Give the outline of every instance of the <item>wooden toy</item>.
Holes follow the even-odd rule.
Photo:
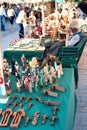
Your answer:
[[[44,95],[49,95],[54,97],[58,97],[58,93],[53,92],[48,89],[49,90],[45,90],[43,91]]]
[[[49,101],[45,101],[44,104],[48,105],[52,105],[55,106],[53,105],[57,106],[55,105],[61,105],[61,102],[48,100]]]
[[[38,119],[40,115],[40,112],[35,112],[33,122],[32,120],[32,125],[34,125],[34,127],[37,123]]]
[[[24,126],[26,127],[31,119],[32,118],[27,117],[29,118],[25,118],[25,122]]]
[[[42,118],[42,124],[45,124],[47,119],[48,119],[48,116],[46,115],[45,114]]]
[[[22,68],[25,72],[26,64],[26,59],[24,55],[24,53],[21,57],[22,67]]]
[[[8,109],[11,104],[9,101],[7,104],[6,102],[6,109]]]
[[[18,104],[18,103],[14,103],[12,107],[12,111]]]
[[[31,100],[32,100],[32,97],[28,97],[26,101],[24,102],[27,103]]]
[[[10,77],[8,76],[7,75],[5,84],[6,90],[6,91],[8,95],[12,93],[12,90],[11,86]]]
[[[14,115],[14,117],[11,123],[10,128],[18,128],[22,118],[23,117],[25,116],[25,113],[23,109],[19,109],[18,111],[14,112],[13,117]]]
[[[2,118],[0,122],[0,126],[3,127],[4,127],[8,126],[9,120],[12,115],[12,110],[10,109],[8,109],[2,113]]]
[[[20,79],[17,79],[16,86],[17,84],[17,91],[20,92],[21,92],[21,84]]]
[[[43,99],[41,97],[37,96],[36,99],[37,100],[41,103],[44,103]]]
[[[28,106],[28,111],[33,105],[33,103],[29,103]]]
[[[54,123],[58,118],[55,116],[54,115],[51,119],[51,126],[55,124]]]
[[[17,100],[17,96],[12,96],[11,103],[13,103],[16,98]]]
[[[67,91],[66,90],[66,88],[62,87],[61,87],[57,84],[53,84],[51,88],[53,89],[51,90],[57,90],[63,92]]]
[[[53,114],[56,115],[56,113],[58,109],[59,108],[55,107],[53,109]]]

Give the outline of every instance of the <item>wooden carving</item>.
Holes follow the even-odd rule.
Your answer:
[[[51,119],[51,125],[54,125],[54,123],[57,119],[56,115],[55,117],[54,115]]]
[[[28,103],[28,101],[32,100],[32,97],[28,97],[25,102]]]
[[[44,103],[43,99],[41,97],[37,96],[36,99],[37,100],[41,103]]]
[[[58,109],[59,108],[55,107],[53,109],[53,114],[56,115],[56,113]]]
[[[26,117],[24,126],[26,127],[31,119],[32,118],[27,118]]]
[[[28,111],[33,105],[33,103],[29,103],[28,107]]]
[[[67,90],[63,87],[61,87],[57,84],[55,84],[52,86],[52,90],[58,90],[62,92],[65,92]]]
[[[61,103],[61,102],[48,100],[49,101],[44,102],[44,104],[49,105],[54,105],[52,106],[56,105],[60,105]]]
[[[0,122],[0,126],[3,127],[7,126],[10,118],[12,115],[12,110],[10,109],[8,109],[2,113],[2,118]]]
[[[40,115],[40,112],[35,112],[33,122],[32,120],[32,125],[34,125],[34,127],[37,123],[38,119]]]
[[[14,115],[14,117],[11,123],[10,128],[18,128],[19,125],[21,121],[22,117],[26,116],[25,115],[25,113],[23,109],[19,109],[18,111],[14,112],[13,117]]]
[[[58,93],[53,92],[49,90],[45,90],[43,91],[44,95],[49,95],[54,97],[58,97]]]
[[[48,119],[48,116],[46,115],[45,114],[42,118],[42,124],[45,124],[47,119]]]

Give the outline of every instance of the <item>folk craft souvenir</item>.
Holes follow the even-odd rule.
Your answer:
[[[6,92],[8,95],[12,93],[11,83],[9,75],[8,77],[7,75],[5,84]]]
[[[34,117],[32,122],[32,126],[33,124],[35,126],[37,123],[38,119],[40,115],[40,112],[35,112]]]
[[[11,109],[5,109],[7,110],[3,111],[2,116],[2,120],[1,118],[0,125],[1,127],[5,127],[8,126],[8,125],[10,118],[12,115],[13,114]]]
[[[25,72],[26,64],[26,56],[25,58],[24,53],[21,57],[22,67],[22,68]]]
[[[22,119],[25,115],[25,113],[23,109],[19,109],[18,111],[14,112],[13,117],[14,115],[14,117],[11,123],[10,128],[18,128]]]
[[[20,92],[21,92],[21,84],[20,79],[17,79],[16,83],[17,87],[17,91]]]

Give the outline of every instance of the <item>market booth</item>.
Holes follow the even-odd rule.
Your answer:
[[[22,76],[26,76],[26,71],[25,73],[22,69],[22,63],[21,58],[23,54],[30,63],[33,57],[41,57],[42,54],[44,50],[44,47],[40,46],[40,42],[39,39],[29,39],[25,38],[18,42],[14,45],[4,51],[4,59],[5,57],[9,64],[10,76],[10,81],[11,85],[9,86],[11,91],[8,91],[8,88],[6,88],[9,93],[8,94],[8,102],[5,104],[0,104],[0,130],[19,129],[19,130],[28,129],[32,130],[36,129],[40,129],[45,130],[43,129],[56,130],[73,130],[75,117],[76,111],[77,101],[74,88],[75,88],[74,73],[74,69],[72,68],[62,68],[63,73],[59,76],[57,76],[60,72],[56,72],[57,79],[55,80],[57,81],[53,80],[51,84],[49,80],[46,84],[42,82],[43,70],[43,68],[41,73],[37,74],[38,76],[39,74],[39,82],[40,86],[34,86],[30,92],[29,86],[25,88],[22,83],[20,89],[18,88],[17,79],[15,74],[12,74],[12,60],[16,60],[19,66],[20,74]],[[57,87],[53,89],[53,85],[54,87],[56,83]],[[33,63],[30,67],[30,71],[31,70]],[[6,73],[5,75],[5,82],[6,80]],[[29,85],[30,82],[29,80],[28,85]],[[49,71],[49,75],[51,75],[50,73]],[[6,81],[5,84],[6,86]]]
[[[12,76],[11,74],[11,79],[12,95],[11,93],[8,100],[8,104],[0,104],[0,109],[2,109],[2,112],[6,111],[6,109],[11,109],[12,111],[12,113],[7,125],[8,126],[3,127],[4,122],[2,118],[5,118],[3,113],[0,117],[0,130],[9,130],[10,128],[15,128],[17,127],[11,127],[11,125],[13,119],[15,114],[14,113],[19,110],[23,110],[24,114],[25,113],[22,118],[18,127],[19,130],[28,129],[34,130],[35,129],[47,129],[54,130],[52,129],[59,130],[73,130],[74,121],[75,117],[76,109],[77,102],[76,97],[74,90],[74,74],[73,69],[69,68],[64,68],[63,71],[64,74],[63,74],[60,79],[59,77],[57,83],[58,81],[59,86],[63,87],[67,90],[65,92],[61,92],[57,90],[52,91],[57,93],[55,94],[58,94],[58,97],[46,95],[43,94],[43,91],[48,89],[50,86],[49,84],[43,88],[38,90],[38,92],[37,93],[34,89],[32,93],[31,93],[28,91],[24,90],[23,86],[22,88],[21,86],[21,92],[19,93],[17,92],[16,85],[15,76]],[[32,120],[33,122],[34,118],[36,112],[39,112],[39,116],[37,120],[37,124],[36,125],[32,125]],[[43,116],[46,115],[47,115],[48,119],[47,118],[45,124],[42,124]],[[26,127],[24,126],[26,123],[25,119],[27,118],[31,118],[31,119]],[[52,110],[56,107],[58,109],[54,114],[54,110]],[[30,98],[31,96],[32,100],[27,100],[29,96]],[[53,121],[52,122],[52,117],[55,117],[55,120]],[[16,97],[13,102],[13,96],[15,96]],[[22,100],[19,99],[24,96],[24,99]],[[37,100],[37,98],[38,97],[42,100]],[[53,104],[53,105],[51,104],[52,102]],[[7,113],[9,113],[8,110]],[[17,104],[16,106],[14,105]],[[28,105],[31,104],[33,105]],[[17,118],[16,120],[18,120]],[[49,102],[51,103],[48,103]],[[10,103],[12,104],[9,104]],[[55,104],[57,105],[54,105]],[[32,107],[29,107],[30,106]]]
[[[21,91],[19,93],[17,86],[16,75],[10,74],[10,80],[11,84],[10,86],[12,91],[9,95],[8,102],[5,104],[0,104],[0,112],[2,109],[2,114],[0,117],[0,129],[2,130],[6,129],[7,130],[16,128],[20,130],[27,129],[32,129],[30,130],[39,129],[47,129],[54,130],[52,129],[59,130],[73,130],[74,123],[76,110],[77,102],[77,101],[74,88],[75,87],[74,78],[74,72],[73,68],[62,68],[63,73],[58,77],[57,78],[57,82],[53,81],[52,84],[49,82],[42,87],[37,87],[33,88],[32,93],[31,93],[29,89],[26,90],[23,85],[20,87]],[[25,39],[26,42],[22,41],[21,40],[21,44],[18,44],[18,43],[4,51],[4,57],[8,60],[10,69],[11,71],[9,72],[12,72],[12,67],[11,63],[12,63],[11,59],[16,59],[19,65],[20,71],[21,76],[25,76],[26,74],[22,69],[22,64],[21,57],[24,53],[24,55],[28,61],[31,61],[33,57],[40,57],[44,50],[44,47],[42,47],[38,44],[39,40],[33,41],[36,39],[30,39],[30,44],[29,42],[28,44],[29,40]],[[62,89],[58,90],[55,89],[49,90],[54,84],[57,84]],[[44,91],[48,91],[49,94],[44,95]],[[23,113],[19,122],[19,116]],[[39,83],[43,83],[40,80]],[[35,117],[36,113],[38,115]],[[10,113],[10,117],[9,119],[9,115]],[[38,42],[37,43],[37,44],[34,43]],[[26,124],[27,121],[27,126]],[[17,126],[14,125],[16,124]]]

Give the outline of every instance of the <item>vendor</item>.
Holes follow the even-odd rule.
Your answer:
[[[43,65],[48,58],[48,55],[51,55],[58,56],[63,45],[64,46],[74,46],[80,43],[78,42],[83,38],[83,34],[80,29],[80,25],[78,20],[77,19],[73,19],[71,23],[70,24],[68,31],[67,29],[66,39],[58,42],[59,41],[53,42],[49,42],[45,44],[45,50],[43,54],[42,59],[43,63],[42,61],[42,67]]]

